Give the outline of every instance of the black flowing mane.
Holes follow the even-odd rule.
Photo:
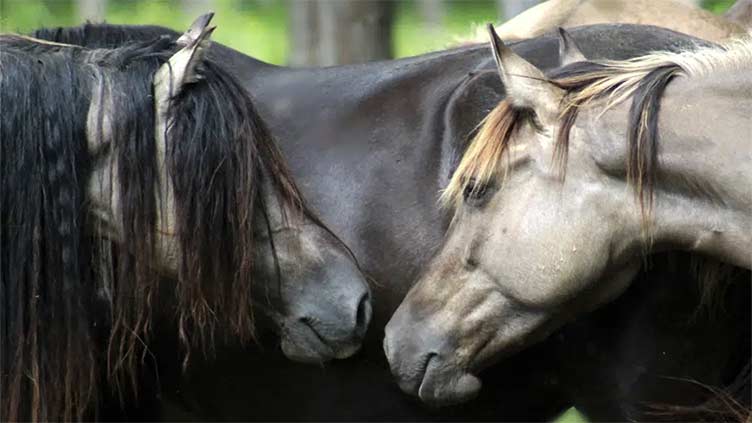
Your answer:
[[[96,50],[39,41],[20,36],[0,35],[0,89],[3,105],[0,117],[1,192],[0,197],[0,343],[3,353],[0,359],[1,420],[80,420],[93,415],[102,360],[98,340],[106,344],[107,378],[120,389],[125,375],[135,387],[134,369],[145,357],[154,308],[175,309],[179,336],[186,348],[212,346],[216,327],[228,327],[228,334],[246,340],[253,336],[251,289],[253,278],[254,226],[270,226],[260,189],[263,182],[274,190],[284,211],[312,217],[296,188],[269,133],[242,87],[221,67],[207,59],[200,69],[201,80],[186,87],[172,103],[166,168],[174,186],[177,237],[180,249],[178,281],[160,292],[156,251],[157,211],[161,205],[155,149],[155,119],[152,82],[155,73],[177,49],[174,42],[165,37],[108,50]],[[115,246],[104,235],[104,229],[90,208],[86,190],[93,169],[107,159],[118,165],[113,183],[120,192],[119,215],[124,232]],[[90,118],[93,99],[109,96],[109,110],[95,109],[95,125]],[[94,140],[105,140],[106,150],[92,155],[87,145]]]
[[[70,27],[40,28],[36,30],[30,35],[35,38],[62,43],[82,46],[90,48],[111,48],[121,46],[127,43],[160,37],[166,35],[173,39],[177,39],[180,35],[178,32],[164,27],[144,25],[131,25],[125,26],[113,24],[88,22],[80,26]]]

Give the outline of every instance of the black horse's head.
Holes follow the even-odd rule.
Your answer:
[[[210,16],[201,18],[177,42],[162,38],[111,49],[89,49],[14,36],[0,38],[0,79],[4,105],[0,123],[2,156],[0,328],[3,418],[41,420],[82,418],[95,400],[97,374],[95,337],[106,332],[108,374],[119,385],[143,358],[156,317],[171,316],[164,324],[174,327],[186,350],[210,349],[219,335],[243,340],[253,337],[254,314],[268,315],[281,335],[283,351],[293,360],[318,361],[349,356],[358,349],[371,315],[368,285],[348,249],[307,208],[255,108],[238,83],[217,64],[203,58],[211,29],[206,30]],[[107,310],[105,321],[94,312],[103,303]]]

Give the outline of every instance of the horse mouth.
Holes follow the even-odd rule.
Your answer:
[[[429,367],[432,361],[438,355],[433,352],[425,355],[409,370],[404,372],[400,371],[392,370],[393,374],[396,376],[398,385],[402,391],[409,395],[419,397],[419,394],[427,378]],[[388,358],[389,356],[389,350],[385,342],[384,350]]]
[[[442,365],[439,355],[435,353],[431,353],[426,356],[421,374],[420,383],[417,389],[417,397],[426,404],[433,407],[445,407],[464,403],[477,396],[481,385],[480,380],[474,375],[466,371],[455,369]]]
[[[437,356],[436,352],[427,354],[422,363],[422,365],[419,369],[418,377],[419,381],[418,385],[417,390],[414,394],[420,397],[420,392],[422,391],[427,379],[430,364]]]
[[[356,340],[352,340],[352,342],[341,342],[329,340],[323,335],[306,319],[301,319],[284,325],[281,338],[282,348],[286,356],[292,360],[307,363],[319,363],[336,359],[344,359],[350,357],[360,349],[361,343]]]
[[[316,363],[328,361],[335,358],[334,350],[326,341],[308,322],[302,321],[296,321],[295,323],[285,325],[282,332],[281,341],[282,350],[286,356],[292,360],[307,363]]]

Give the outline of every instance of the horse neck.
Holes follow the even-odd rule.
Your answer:
[[[752,113],[752,102],[735,99],[733,107],[724,110],[729,101],[691,84],[691,80],[677,79],[668,88],[662,100],[658,122],[657,172],[655,178],[653,205],[649,219],[653,245],[657,249],[681,249],[702,253],[745,268],[752,268],[752,167],[752,126],[748,118]],[[638,207],[634,207],[634,195],[627,193],[629,205],[642,224],[642,216]],[[617,141],[624,145],[623,133]],[[712,85],[711,90],[718,90],[717,85]]]

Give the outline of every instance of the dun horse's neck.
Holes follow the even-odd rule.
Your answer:
[[[748,119],[752,114],[752,101],[733,101],[735,107],[726,107],[730,99],[707,94],[707,90],[691,89],[683,85],[688,81],[678,81],[666,91],[659,117],[658,173],[656,178],[654,216],[655,241],[659,244],[678,245],[689,250],[711,255],[723,261],[747,268],[752,268],[752,122]]]

